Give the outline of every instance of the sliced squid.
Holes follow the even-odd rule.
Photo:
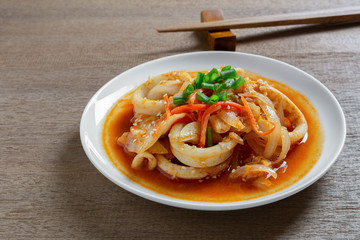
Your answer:
[[[281,135],[280,137],[281,131],[281,125],[280,120],[277,115],[276,111],[273,107],[262,102],[259,103],[259,104],[261,108],[265,113],[268,121],[272,122],[274,124],[275,128],[273,132],[268,135],[267,141],[263,155],[264,157],[269,159],[274,153],[279,142]]]
[[[168,152],[168,150],[158,141],[157,141],[147,150],[152,154],[167,154]]]
[[[255,132],[249,132],[251,133],[247,133],[244,138],[248,144],[251,148],[257,155],[262,156],[265,148],[265,140],[261,139]]]
[[[217,175],[227,168],[230,164],[230,158],[216,166],[204,168],[198,168],[186,166],[182,166],[177,164],[172,163],[172,162],[162,155],[155,155],[156,159],[157,159],[158,167],[164,172],[170,176],[174,179],[176,178],[187,179],[201,179],[208,176],[215,176]]]
[[[146,151],[145,152],[137,154],[134,158],[132,162],[131,167],[135,169],[141,169],[154,170],[157,165],[157,159],[150,153]]]
[[[143,128],[140,126],[135,126],[131,127],[130,132],[127,136],[125,146],[126,150],[130,152],[142,153],[148,149],[163,135],[168,132],[173,124],[180,119],[186,116],[184,112],[180,114],[175,114],[171,116],[167,119],[159,120],[157,124],[153,120],[153,124],[148,125],[147,128]]]
[[[154,87],[161,81],[165,79],[167,79],[163,76],[159,76],[154,78],[153,78],[148,81],[137,88],[135,92],[133,93],[132,98],[132,103],[134,106],[134,112],[139,113],[141,113],[151,115],[157,115],[157,114],[165,112],[165,107],[164,100],[154,99],[148,99],[147,96],[148,92]]]
[[[193,144],[197,144],[199,140],[200,128],[200,122],[193,122],[186,124],[181,130],[179,136],[179,141],[192,143]]]
[[[240,177],[245,181],[252,178],[256,178],[262,176],[260,175],[268,174],[274,178],[276,179],[277,177],[277,173],[271,167],[260,164],[253,164],[251,165],[239,166],[230,173],[229,177],[230,179],[234,179]]]
[[[163,99],[163,96],[166,94],[171,95],[169,96],[176,94],[179,90],[181,87],[183,83],[181,81],[177,80],[172,80],[168,81],[166,80],[162,80],[147,93],[147,97],[148,99],[157,100]]]
[[[179,141],[185,142],[193,144],[198,144],[200,132],[200,126],[201,126],[200,122],[192,122],[187,124],[186,124],[182,130],[181,131],[179,137]],[[222,141],[223,139],[221,135],[214,131],[213,134],[213,143],[217,143]]]
[[[192,82],[191,76],[183,70],[179,72],[172,72],[166,75],[160,75],[151,79],[138,87],[132,96],[132,103],[134,106],[134,111],[137,113],[141,113],[149,115],[156,115],[165,112],[165,106],[163,98],[163,95],[167,93],[170,97],[171,96],[179,93],[180,89],[182,89],[185,82],[187,84]]]
[[[252,97],[256,98],[259,106],[264,113],[266,117],[266,120],[272,123],[274,128],[274,129],[271,133],[266,136],[258,136],[266,139],[266,143],[265,148],[262,155],[266,158],[270,159],[275,152],[280,140],[281,136],[281,123],[279,118],[277,115],[276,111],[272,102],[269,98],[251,89],[250,93],[245,94],[248,97]],[[248,143],[251,147],[255,146],[257,142],[252,141]],[[254,151],[258,151],[262,148],[258,147],[255,147],[258,148]],[[269,85],[264,85],[267,86]]]
[[[231,126],[224,121],[216,114],[217,115],[214,115],[210,116],[209,120],[212,127],[215,132],[220,133],[225,133],[229,131],[231,127]]]
[[[266,94],[267,92],[267,97],[273,101],[282,101],[282,107],[286,110],[285,114],[288,119],[290,120],[294,127],[293,131],[289,132],[291,144],[294,144],[301,140],[305,135],[307,131],[308,128],[306,120],[303,114],[302,113],[294,103],[285,95],[276,89],[270,86],[267,88],[265,88]]]
[[[287,131],[286,127],[282,127],[281,130],[281,146],[282,144],[281,148],[282,148],[279,156],[275,162],[273,163],[276,164],[284,160],[285,159],[287,154],[290,149],[291,143],[289,132]]]
[[[227,110],[221,110],[214,116],[217,116],[227,124],[235,128],[239,131],[246,127],[244,125],[241,121],[239,116],[235,112]],[[211,122],[211,117],[210,120]]]
[[[194,81],[191,75],[184,71],[173,71],[153,78],[136,89],[131,98],[134,109],[133,125],[130,130],[117,139],[117,143],[124,146],[127,151],[134,153],[135,157],[132,162],[131,167],[135,169],[141,169],[152,170],[156,168],[173,178],[190,179],[199,179],[217,176],[226,169],[233,169],[229,177],[242,179],[244,181],[250,180],[255,184],[270,184],[269,177],[277,178],[276,167],[283,162],[291,146],[303,138],[307,131],[307,124],[304,116],[290,99],[261,79],[254,81],[246,77],[243,85],[235,90],[227,90],[229,100],[245,105],[243,97],[249,98],[248,106],[245,111],[250,111],[248,115],[241,112],[233,112],[231,108],[221,110],[220,106],[212,115],[207,115],[212,129],[213,146],[204,148],[197,147],[199,141],[201,122],[177,123],[187,115],[185,113],[171,115],[167,105],[165,114],[165,108],[164,95],[167,94],[170,101],[170,111],[173,96],[182,96],[184,89]],[[253,151],[247,159],[237,160],[238,152],[233,153],[237,144],[244,145],[244,141]],[[238,75],[244,75],[244,71],[236,68]],[[291,122],[291,127],[285,128],[286,121]],[[179,165],[170,160],[177,158]],[[166,134],[169,138],[158,139]],[[288,132],[290,128],[295,130]],[[195,101],[190,101],[193,105]]]
[[[229,138],[230,138],[236,142],[241,145],[244,145],[244,141],[238,134],[234,132],[230,132],[229,134]]]
[[[169,134],[169,138],[172,152],[177,159],[184,164],[189,166],[202,168],[215,166],[223,162],[231,156],[237,143],[229,138],[224,138],[223,141],[211,147],[205,148],[199,148],[196,146],[191,146],[179,140],[179,137],[182,129],[184,128],[185,124],[179,123],[173,126]]]

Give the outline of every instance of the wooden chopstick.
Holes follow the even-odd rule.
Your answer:
[[[187,25],[175,26],[157,29],[157,31],[161,33],[166,32],[195,31],[231,29],[274,26],[320,23],[336,23],[358,21],[360,20],[360,6],[356,6],[352,7],[308,12],[292,13],[282,14],[263,16],[242,18],[225,20],[212,22],[196,23]]]

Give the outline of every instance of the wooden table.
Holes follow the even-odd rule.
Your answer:
[[[237,30],[237,51],[259,54],[285,61],[304,70],[317,78],[333,92],[345,112],[347,123],[347,140],[339,159],[324,177],[307,189],[287,199],[268,205],[251,209],[226,212],[204,212],[180,209],[166,206],[143,199],[120,188],[105,178],[88,160],[82,148],[79,137],[79,125],[81,114],[90,97],[104,84],[119,73],[146,61],[179,53],[209,50],[202,34],[192,33],[179,33],[159,34],[154,29],[158,27],[200,21],[200,10],[221,6],[226,18],[313,10],[348,6],[360,4],[358,0],[338,1],[288,1],[282,0],[260,1],[247,0],[237,1],[158,1],[133,0],[121,1],[110,0],[98,1],[60,1],[15,0],[0,2],[0,201],[0,239],[203,239],[261,238],[272,239],[360,239],[360,158],[360,22],[333,26],[295,26]]]

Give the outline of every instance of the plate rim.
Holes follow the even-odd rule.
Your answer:
[[[283,199],[293,195],[305,189],[320,179],[331,167],[337,160],[344,147],[346,136],[346,121],[345,116],[340,104],[330,90],[322,83],[317,79],[303,70],[285,62],[265,56],[255,54],[240,52],[214,51],[201,51],[195,52],[177,54],[154,59],[140,64],[128,69],[117,75],[100,87],[87,103],[80,120],[80,137],[82,146],[89,160],[95,167],[100,172],[113,183],[130,192],[138,196],[152,201],[170,206],[195,210],[218,211],[222,211],[243,209],[255,207],[272,203]],[[340,114],[341,126],[342,130],[341,131],[342,135],[339,141],[340,146],[327,165],[314,177],[310,180],[290,191],[283,191],[292,187],[297,183],[295,183],[287,187],[284,189],[268,195],[254,199],[230,202],[205,202],[180,199],[162,194],[151,190],[135,182],[132,183],[146,190],[145,192],[128,185],[125,183],[120,181],[110,174],[95,160],[86,147],[86,134],[84,128],[85,116],[100,93],[113,82],[122,75],[130,73],[146,65],[160,61],[165,61],[172,58],[175,58],[194,55],[204,55],[211,54],[240,55],[247,57],[254,57],[278,63],[289,67],[293,70],[298,71],[310,78],[320,86],[331,98]],[[269,198],[262,201],[258,201],[267,196]],[[121,175],[127,176],[117,169]],[[311,171],[312,167],[310,170],[303,178]],[[147,194],[148,191],[153,194]],[[270,197],[275,194],[277,194],[273,197]]]

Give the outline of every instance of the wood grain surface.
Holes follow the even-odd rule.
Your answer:
[[[235,30],[237,37],[237,51],[259,54],[285,61],[300,68],[314,76],[330,89],[342,106],[347,120],[347,138],[343,151],[335,164],[321,179],[308,188],[293,196],[275,203],[251,209],[225,212],[204,212],[180,209],[166,206],[143,199],[120,188],[105,178],[88,160],[82,148],[79,137],[79,125],[81,114],[90,97],[105,83],[125,70],[150,60],[179,53],[210,50],[203,34],[190,32],[162,34],[157,33],[156,28],[200,21],[200,11],[211,8],[222,8],[225,18],[266,15],[360,5],[358,0],[300,1],[273,0],[265,1],[242,0],[217,1],[165,1],[127,0],[79,1],[1,0],[0,5],[0,239],[223,239],[360,239],[360,147],[360,23],[330,25],[293,26]]]

